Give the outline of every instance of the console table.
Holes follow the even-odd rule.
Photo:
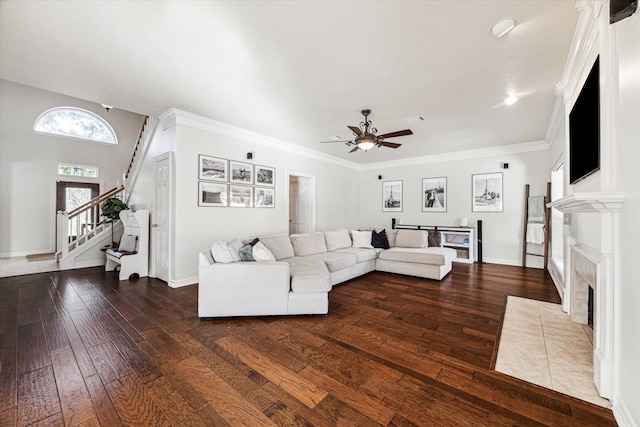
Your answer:
[[[456,250],[457,256],[453,261],[471,264],[475,262],[475,227],[469,227],[441,226],[417,225],[405,225],[397,224],[392,220],[392,229],[425,230],[429,232],[430,246],[432,243],[432,236],[435,235],[438,237],[436,244],[442,247],[448,247]]]

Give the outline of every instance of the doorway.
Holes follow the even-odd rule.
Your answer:
[[[316,178],[312,175],[295,172],[287,172],[288,178],[287,182],[288,186],[289,204],[289,234],[306,233],[315,231],[316,227]]]
[[[170,277],[171,251],[171,210],[172,174],[173,154],[169,152],[155,158],[155,186],[151,230],[151,276],[169,283]]]
[[[68,181],[56,181],[56,212],[61,211],[70,212],[89,202],[100,194],[100,185],[97,183],[88,183]],[[88,229],[92,229],[98,223],[100,215],[99,207],[97,206],[89,210],[87,215],[80,216],[78,221],[73,221],[70,225],[68,232],[68,237],[71,238],[83,233]]]

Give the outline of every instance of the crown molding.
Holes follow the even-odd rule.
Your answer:
[[[322,153],[274,138],[211,119],[181,110],[173,108],[162,114],[161,118],[165,129],[173,125],[183,125],[233,138],[263,146],[270,149],[276,149],[326,162],[353,169],[358,169],[357,163]]]
[[[414,165],[463,160],[513,154],[549,150],[550,145],[547,141],[541,140],[530,142],[511,144],[487,148],[454,152],[413,158],[382,162],[372,163],[364,165],[358,165],[358,170],[369,170],[383,168],[400,167]]]

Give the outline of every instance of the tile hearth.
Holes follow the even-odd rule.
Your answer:
[[[509,296],[503,324],[495,370],[502,373],[608,408],[612,407],[609,400],[600,397],[594,384],[592,331],[589,327],[572,321],[569,315],[563,312],[560,305],[516,297]]]

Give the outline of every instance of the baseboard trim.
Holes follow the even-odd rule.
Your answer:
[[[193,285],[198,283],[198,278],[199,277],[195,276],[194,277],[186,278],[178,280],[170,280],[168,283],[169,286],[173,288],[177,288],[185,286]]]
[[[638,426],[633,419],[624,401],[618,392],[615,397],[614,401],[615,403],[612,408],[613,413],[616,421],[620,427],[638,427]]]

